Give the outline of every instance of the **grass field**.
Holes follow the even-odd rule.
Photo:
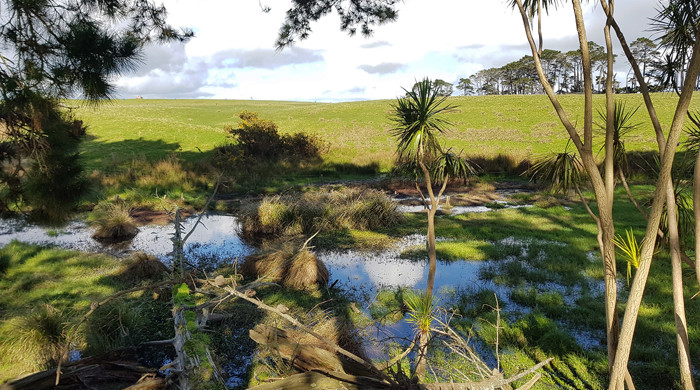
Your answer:
[[[277,123],[282,133],[305,132],[318,135],[330,143],[331,147],[324,160],[329,163],[348,163],[362,165],[378,162],[382,170],[390,169],[394,155],[395,143],[390,134],[392,124],[390,120],[392,100],[386,100],[342,103],[318,103],[258,101],[184,100],[115,100],[95,108],[81,107],[76,110],[77,116],[87,123],[89,138],[81,147],[88,170],[107,170],[133,158],[145,157],[151,161],[164,158],[173,152],[184,161],[194,163],[228,138],[224,126],[238,123],[238,113],[244,110],[258,112],[261,118],[269,119]],[[542,95],[526,96],[479,96],[451,97],[447,102],[457,106],[457,111],[446,116],[455,125],[453,131],[446,135],[446,144],[464,150],[468,156],[491,156],[501,153],[520,159],[543,153],[561,150],[567,141],[567,135],[547,98]],[[642,107],[635,116],[635,121],[644,123],[642,127],[628,136],[627,151],[656,150],[653,134],[646,110]],[[664,93],[652,95],[662,124],[669,127],[677,99],[675,94]],[[574,123],[582,123],[583,95],[564,95],[559,97]],[[617,96],[631,107],[643,104],[641,95],[631,94]],[[700,109],[700,93],[697,92],[690,109]],[[604,95],[595,95],[596,108],[604,104]]]

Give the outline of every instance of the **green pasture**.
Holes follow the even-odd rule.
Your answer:
[[[195,162],[215,147],[226,142],[227,136],[224,127],[238,123],[238,113],[244,110],[258,112],[261,118],[275,121],[283,133],[305,132],[318,135],[330,143],[330,152],[324,157],[325,162],[365,165],[377,162],[384,171],[391,166],[396,145],[390,134],[393,125],[390,120],[392,100],[332,103],[226,100],[155,100],[129,99],[112,101],[94,108],[80,105],[79,101],[74,101],[76,115],[88,125],[88,139],[83,143],[82,152],[88,170],[108,170],[124,162],[143,157],[151,161],[164,158],[173,152],[184,161]],[[454,125],[454,129],[445,136],[446,144],[462,150],[469,156],[490,156],[505,154],[520,159],[543,153],[561,150],[567,141],[567,135],[546,96],[532,95],[528,96],[469,96],[448,98],[448,102],[456,106],[456,110],[446,116]],[[653,131],[643,106],[635,115],[635,120],[644,124],[640,129],[629,135],[626,145],[628,151],[655,150]],[[668,128],[672,119],[677,97],[671,93],[661,93],[652,95],[662,124]],[[559,99],[569,114],[571,122],[583,125],[583,95],[561,95]],[[643,104],[640,94],[626,94],[617,96],[631,107]],[[604,95],[596,95],[594,99],[597,109],[604,105]],[[697,92],[690,109],[700,109]]]

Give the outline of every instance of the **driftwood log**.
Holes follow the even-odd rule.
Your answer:
[[[67,363],[62,366],[60,380],[57,387],[55,383],[56,377],[56,369],[51,369],[26,376],[0,385],[0,390],[25,390],[62,389],[100,389],[113,388],[133,390],[153,390],[166,388],[166,381],[157,369],[148,368],[136,363],[136,353],[132,350],[120,350]]]

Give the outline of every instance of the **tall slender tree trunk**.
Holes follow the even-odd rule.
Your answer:
[[[433,295],[436,270],[436,248],[435,227],[434,218],[437,206],[437,202],[433,202],[432,207],[428,211],[427,251],[429,258],[429,266],[426,290],[431,297]]]
[[[423,332],[421,331],[419,335],[418,358],[416,366],[416,376],[422,383],[424,380],[426,375],[427,367],[427,345],[429,336],[427,332]]]
[[[542,0],[537,0],[538,27],[538,34],[539,42],[538,55],[541,56],[543,48],[543,39],[542,24],[541,19],[542,21]]]
[[[426,246],[429,258],[429,268],[426,289],[427,294],[432,298],[434,287],[434,283],[436,271],[436,249],[435,226],[434,219],[439,203],[439,196],[437,199],[432,188],[432,182],[429,171],[423,162],[419,159],[419,165],[424,174],[427,190],[429,196],[430,206],[427,213],[428,224]]]
[[[674,308],[674,315],[676,327],[677,348],[681,378],[681,382],[685,390],[693,390],[694,386],[690,360],[690,350],[684,301],[682,272],[681,251],[679,240],[678,223],[674,189],[670,181],[666,185],[667,208],[669,239],[669,243],[671,255],[672,273],[672,285]]]
[[[696,160],[694,173],[693,194],[693,202],[695,221],[695,268],[698,285],[700,285],[700,151],[699,151]]]
[[[662,160],[662,165],[658,180],[651,212],[645,235],[644,242],[641,249],[640,264],[635,275],[624,316],[617,352],[611,376],[610,390],[622,389],[622,384],[628,361],[634,332],[643,294],[647,281],[657,233],[663,207],[666,201],[666,185],[671,179],[671,170],[675,152],[692,97],[694,81],[700,71],[700,39],[694,44],[692,57],[688,67],[686,80],[691,79],[692,83],[685,83],[681,92],[669,133]]]

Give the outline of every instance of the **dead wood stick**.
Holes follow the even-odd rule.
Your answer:
[[[541,378],[541,373],[536,373],[529,381],[522,386],[516,389],[517,390],[528,390],[532,388]]]
[[[193,233],[201,222],[201,220],[206,213],[207,208],[217,193],[220,184],[221,178],[220,176],[217,180],[215,187],[210,197],[209,197],[195,223],[191,230],[189,231],[181,241],[183,246],[188,239]]]
[[[415,346],[416,342],[416,337],[414,337],[411,343],[408,348],[399,355],[398,355],[389,361],[380,365],[378,368],[383,371],[391,367],[399,361],[406,357]]]
[[[360,364],[375,374],[383,380],[393,384],[397,384],[393,380],[376,367],[370,362],[342,348],[335,343],[320,335],[301,323],[295,318],[276,308],[274,308],[266,304],[261,300],[252,298],[245,293],[230,287],[222,287],[227,291],[232,294],[255,305],[260,308],[276,314],[300,329],[314,337],[331,348],[333,352],[338,353]]]

